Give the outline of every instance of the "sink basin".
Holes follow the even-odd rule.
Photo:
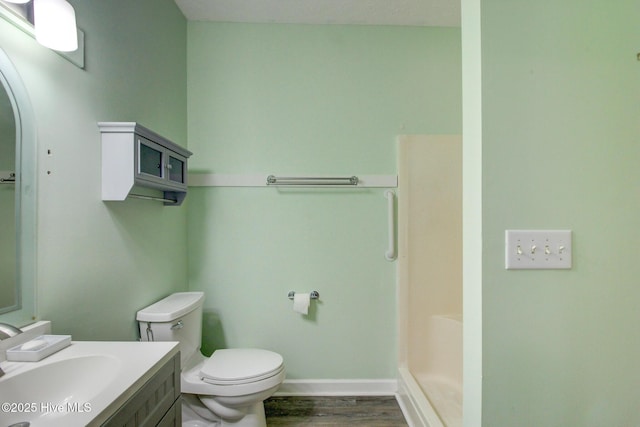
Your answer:
[[[0,402],[16,403],[15,412],[7,414],[4,410],[3,418],[9,414],[9,424],[24,421],[34,421],[37,417],[43,422],[52,418],[59,418],[69,412],[91,411],[91,401],[106,388],[115,377],[121,362],[114,357],[101,355],[87,355],[51,362],[17,374],[0,383]]]
[[[111,416],[153,375],[153,371],[177,351],[177,343],[103,342],[72,342],[70,346],[38,362],[0,362],[5,375],[0,378],[0,402],[3,406],[0,413],[0,423],[2,427],[15,425],[32,427],[85,426],[101,425]]]

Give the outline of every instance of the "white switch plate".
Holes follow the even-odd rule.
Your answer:
[[[572,266],[572,257],[571,230],[506,230],[505,235],[505,255],[506,269],[570,269]]]

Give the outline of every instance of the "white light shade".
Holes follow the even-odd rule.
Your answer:
[[[16,4],[25,4],[29,2],[31,0],[3,0],[6,2]]]
[[[34,0],[34,21],[36,40],[41,44],[47,47],[55,50],[67,52],[77,50],[78,46],[76,22],[74,8],[65,0]]]

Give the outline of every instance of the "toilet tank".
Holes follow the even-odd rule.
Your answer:
[[[175,341],[179,342],[182,366],[185,366],[185,362],[200,350],[202,325],[202,309],[204,298],[204,292],[182,292],[172,294],[161,300],[137,312],[136,318],[139,324],[141,341]]]

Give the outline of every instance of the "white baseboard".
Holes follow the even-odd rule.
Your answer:
[[[396,395],[398,383],[396,379],[383,379],[341,380],[337,379],[321,380],[308,379],[306,380],[285,380],[274,396],[392,396]]]

